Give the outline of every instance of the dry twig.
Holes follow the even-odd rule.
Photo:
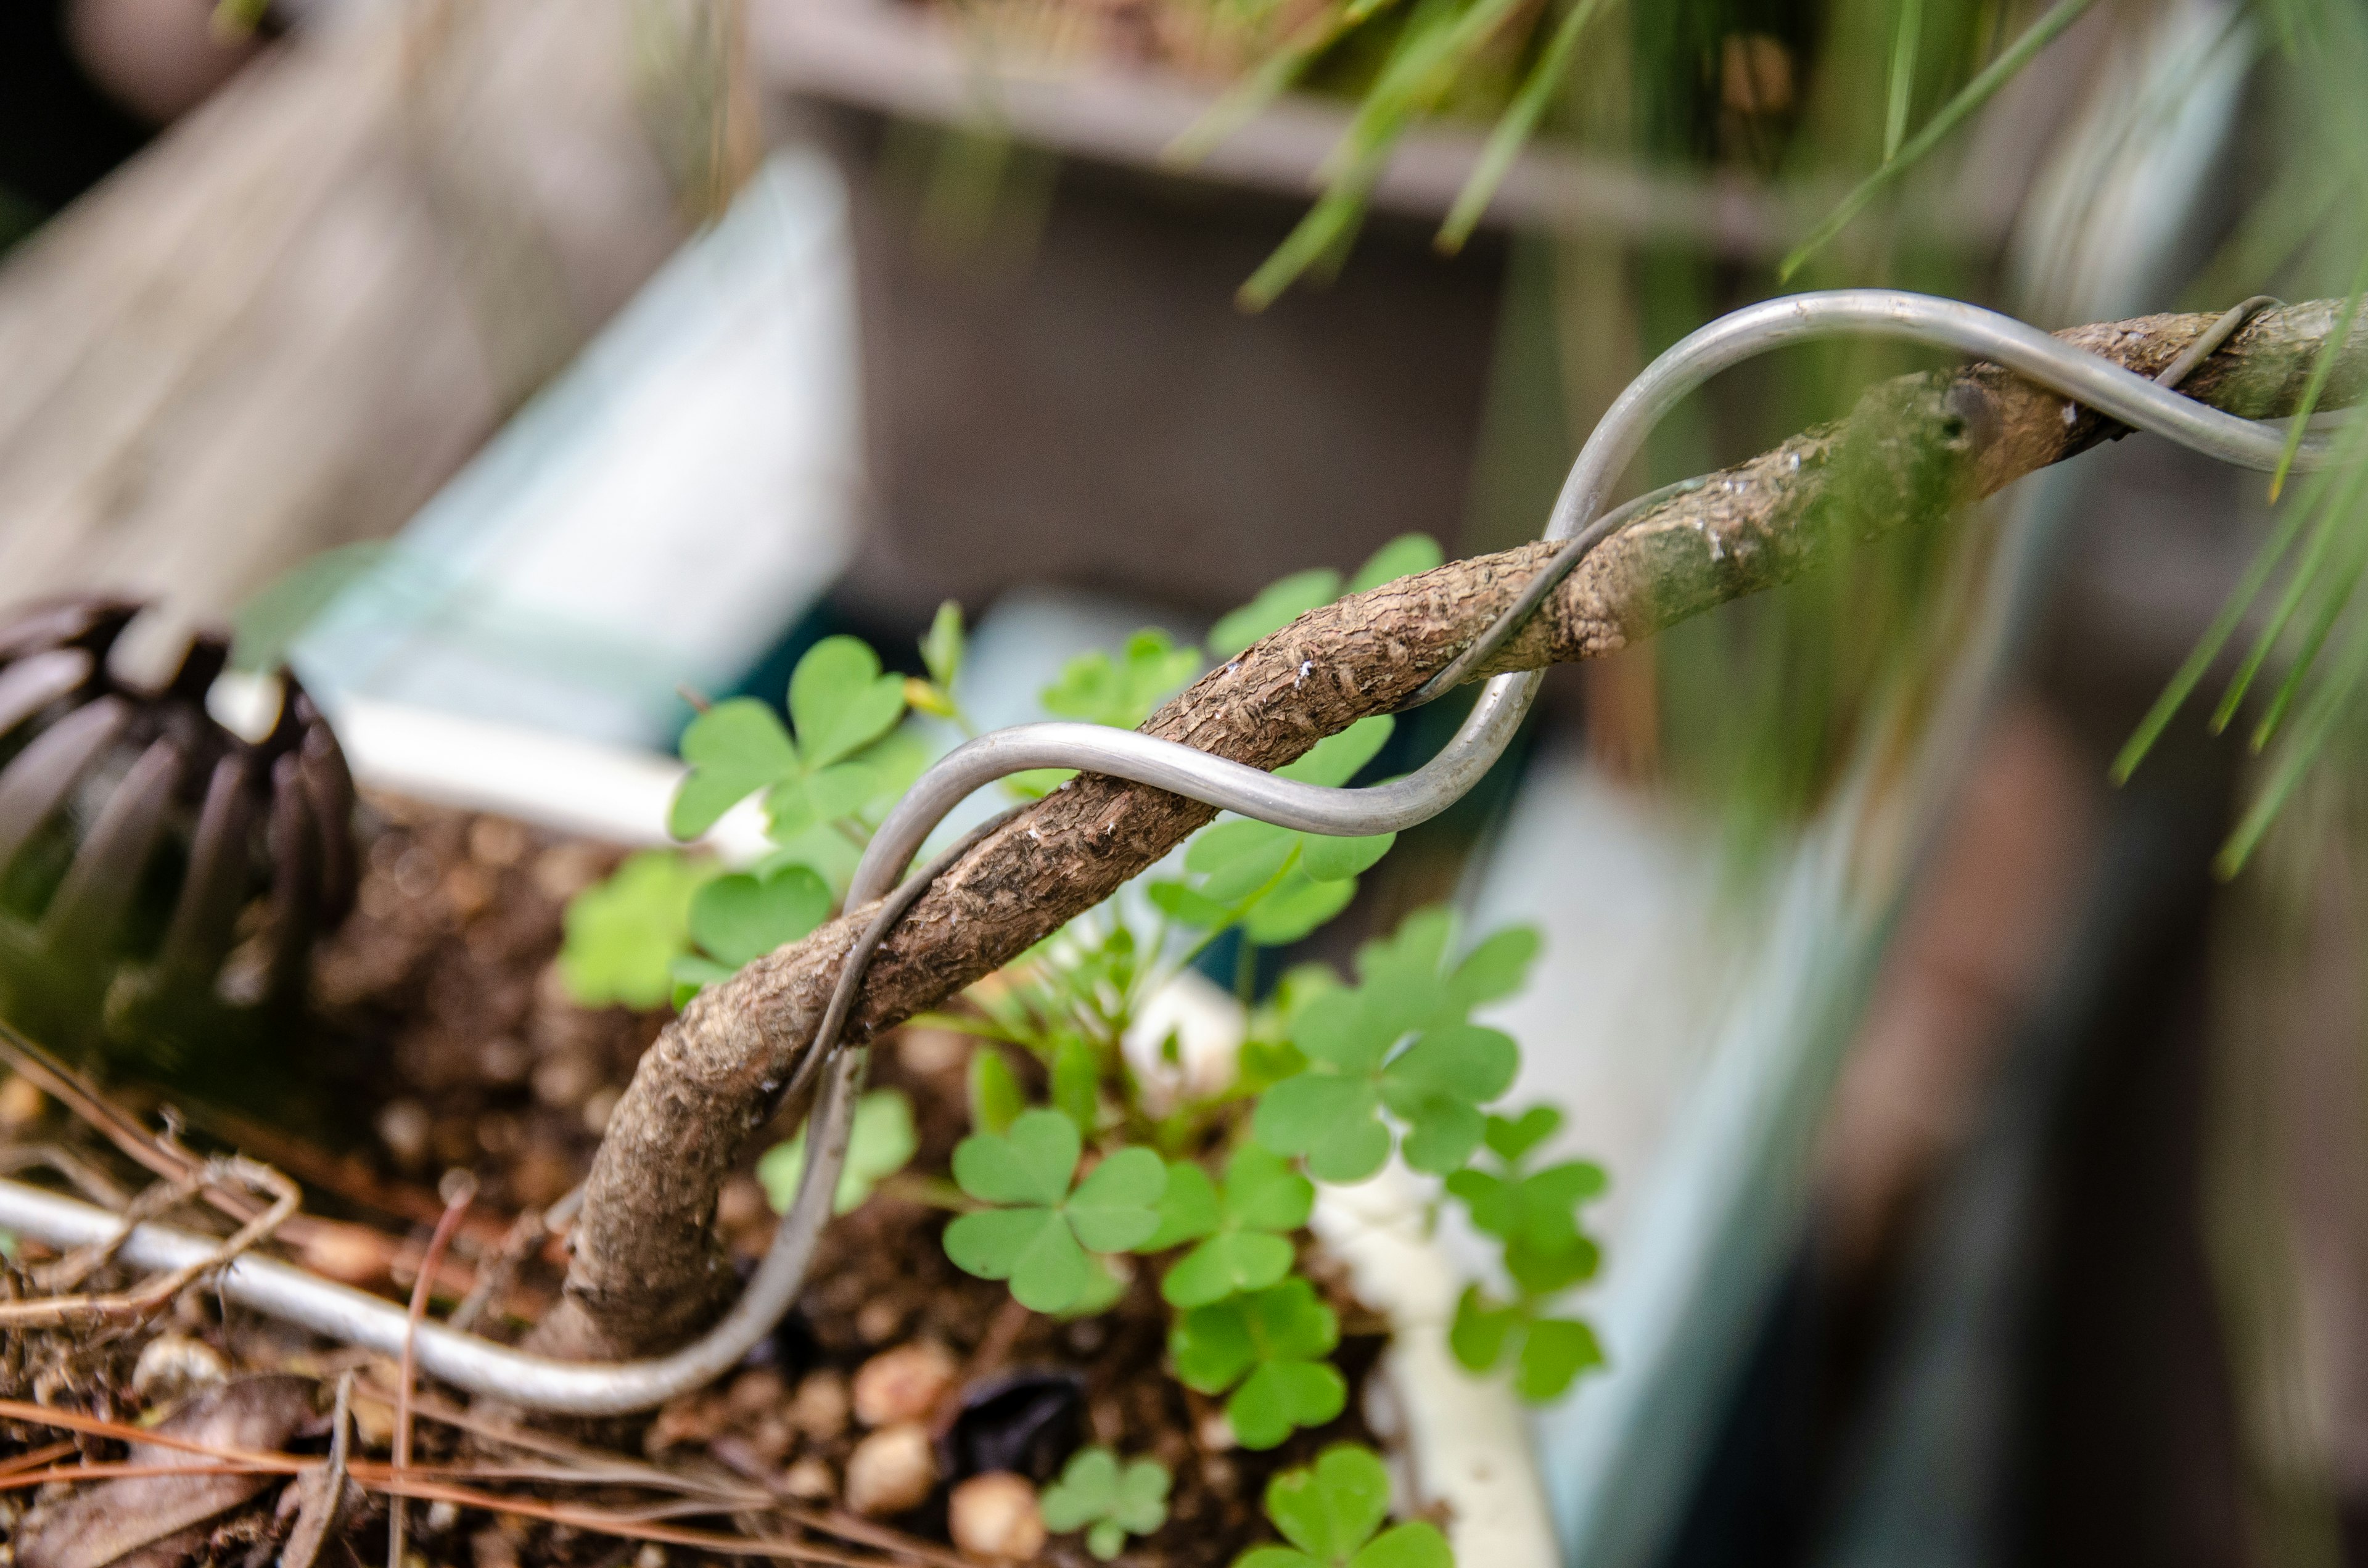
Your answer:
[[[63,1259],[55,1268],[71,1284],[106,1262],[139,1223],[204,1189],[233,1181],[271,1194],[274,1201],[204,1257],[176,1269],[152,1278],[125,1291],[103,1295],[60,1295],[27,1301],[0,1302],[0,1328],[19,1329],[69,1324],[78,1326],[143,1319],[165,1307],[188,1285],[222,1268],[278,1231],[297,1210],[302,1194],[293,1182],[272,1168],[236,1155],[203,1163],[184,1176],[149,1189],[127,1210],[123,1224],[113,1238]]]

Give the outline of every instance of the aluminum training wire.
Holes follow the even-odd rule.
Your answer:
[[[783,1096],[819,1074],[805,1171],[760,1265],[731,1310],[700,1338],[666,1356],[608,1363],[563,1362],[427,1322],[416,1327],[416,1363],[421,1373],[473,1393],[558,1415],[609,1415],[648,1408],[721,1376],[777,1325],[799,1294],[843,1165],[866,1051],[837,1043],[873,951],[921,892],[1011,813],[986,822],[911,876],[900,876],[946,814],[976,790],[1023,768],[1066,767],[1117,777],[1276,824],[1326,835],[1361,835],[1405,829],[1458,801],[1500,755],[1532,700],[1543,672],[1525,670],[1491,676],[1458,732],[1430,762],[1398,781],[1357,790],[1307,785],[1146,734],[1067,722],[1024,724],[970,740],[932,767],[888,814],[859,864],[846,901],[851,910],[884,899],[844,958],[824,1020]],[[1704,482],[1685,481],[1599,517],[1604,496],[1661,417],[1707,379],[1760,352],[1817,337],[1861,333],[1950,349],[1998,364],[2079,404],[2228,463],[2265,472],[2278,465],[2284,439],[2277,429],[2219,412],[2011,318],[1960,301],[1872,289],[1804,294],[1748,306],[1702,327],[1658,357],[1613,403],[1576,459],[1543,536],[1564,545],[1512,605],[1414,699],[1422,701],[1486,662],[1591,549],[1658,503]],[[321,1335],[386,1354],[400,1353],[409,1328],[404,1308],[271,1259],[246,1256],[221,1272],[218,1290],[227,1301]],[[123,1229],[118,1214],[19,1182],[0,1180],[0,1227],[63,1248],[109,1241]],[[180,1267],[211,1256],[218,1239],[147,1222],[123,1239],[120,1257],[152,1271]],[[2184,375],[2268,301],[2254,299],[2226,313],[2163,376]],[[2329,433],[2314,430],[2299,445],[2295,468],[2324,467],[2335,451]]]

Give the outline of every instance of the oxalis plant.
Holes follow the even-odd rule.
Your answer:
[[[1336,1365],[1339,1315],[1304,1269],[1319,1184],[1361,1183],[1400,1159],[1502,1249],[1500,1267],[1464,1292],[1449,1340],[1474,1375],[1508,1374],[1523,1399],[1552,1401],[1602,1358],[1587,1324],[1551,1306],[1597,1267],[1579,1210],[1605,1184],[1591,1164],[1531,1165],[1561,1119],[1550,1107],[1496,1114],[1520,1067],[1517,1042],[1474,1014],[1520,991],[1541,945],[1534,930],[1514,926],[1470,939],[1446,907],[1422,908],[1358,950],[1350,975],[1316,963],[1291,967],[1266,996],[1254,994],[1258,950],[1297,943],[1341,914],[1395,835],[1332,839],[1227,816],[1119,897],[1073,922],[950,1009],[916,1020],[975,1037],[967,1085],[972,1125],[943,1176],[903,1174],[916,1151],[911,1106],[893,1088],[861,1097],[834,1208],[845,1214],[883,1185],[956,1210],[942,1234],[948,1257],[1036,1312],[1088,1317],[1120,1299],[1141,1257],[1157,1268],[1175,1377],[1222,1403],[1235,1441],[1260,1451],[1342,1415],[1349,1385]],[[974,728],[956,694],[966,642],[960,610],[948,604],[920,644],[922,676],[888,674],[872,648],[843,635],[820,641],[795,665],[782,711],[748,697],[707,705],[686,729],[670,829],[690,840],[754,798],[772,849],[752,866],[730,870],[696,849],[636,854],[568,907],[562,974],[584,1004],[676,1005],[827,918],[871,834],[935,749]],[[1153,630],[1070,661],[1041,696],[1048,713],[1130,729],[1198,673],[1315,607],[1439,564],[1437,545],[1408,535],[1347,576],[1323,570],[1287,576],[1217,624],[1202,650]],[[1261,1568],[1304,1561],[1388,1568],[1448,1561],[1444,1540],[1427,1523],[1381,1531],[1388,1491],[1377,1459],[1339,1444],[1269,1489],[1268,1513],[1292,1547],[1251,1553]],[[1156,1461],[1086,1448],[1042,1494],[1045,1518],[1105,1559],[1165,1521],[1169,1476]],[[1154,997],[1224,950],[1245,1017],[1239,1046],[1220,1062],[1187,1062],[1178,1033],[1146,1043],[1140,1023]],[[1324,741],[1281,773],[1339,786],[1372,771],[1395,722],[1375,716]],[[803,1134],[762,1154],[757,1174],[777,1209],[786,1209],[804,1163]],[[1066,775],[1048,770],[1007,782],[1023,799],[1057,788]]]

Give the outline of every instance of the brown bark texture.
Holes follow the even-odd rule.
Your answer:
[[[0,598],[106,588],[160,598],[171,620],[219,620],[275,575],[322,548],[390,534],[671,255],[750,160],[753,134],[718,134],[754,114],[749,92],[731,93],[735,10],[687,0],[423,0],[303,28],[21,246],[0,277]]]
[[[2118,433],[2121,426],[1991,365],[1976,364],[1879,383],[1840,421],[1804,433],[1647,513],[1587,559],[1493,664],[1502,671],[1602,656],[1716,605],[1783,584],[1858,540],[1919,524]],[[680,1343],[710,1317],[732,1276],[708,1233],[722,1180],[807,1048],[847,949],[871,912],[855,909],[699,996],[645,1054],[598,1153],[576,1227],[565,1300],[537,1335],[547,1352],[587,1358],[643,1355]],[[1144,731],[1260,767],[1280,767],[1362,716],[1391,711],[1496,617],[1552,551],[1535,544],[1442,566],[1311,611],[1201,679],[1155,713]],[[846,1038],[861,1042],[990,972],[1110,894],[1214,816],[1211,808],[1147,787],[1087,775],[1034,806],[978,844],[928,891],[887,937],[868,971]],[[2186,381],[2183,392],[2227,412],[2264,418],[2293,411],[2340,305],[2321,301],[2262,313]],[[2062,336],[2145,375],[2160,371],[2214,319],[2169,314],[2071,329]],[[2328,381],[2323,406],[2348,405],[2368,391],[2368,340],[2355,335]]]

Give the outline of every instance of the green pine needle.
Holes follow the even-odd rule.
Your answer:
[[[1604,0],[1578,0],[1558,25],[1555,33],[1498,121],[1442,225],[1437,243],[1439,250],[1452,255],[1465,244],[1548,107],[1554,88],[1564,80],[1582,33],[1601,7]]]
[[[2332,509],[2322,506],[2333,476],[2322,473],[2294,506],[2299,517],[2317,517],[2307,548],[2290,574],[2284,589],[2211,718],[2209,728],[2215,734],[2227,726],[2304,599],[2320,578],[2321,569],[2334,540],[2339,517]]]
[[[1922,0],[1902,0],[1896,33],[1889,84],[1884,153],[1886,165],[1897,157],[1904,138],[1913,94],[1915,68],[1920,38]]]
[[[2117,756],[2110,773],[2115,785],[2126,783],[2219,654],[2297,538],[2308,514],[2305,506],[2294,506],[2263,546],[2207,630]]]
[[[2046,47],[2089,9],[2096,0],[2059,0],[2059,4],[2033,25],[1952,99],[1897,152],[1846,196],[1778,267],[1779,281],[1787,281],[1810,257],[1855,219],[1874,199],[1926,156]]]
[[[2291,420],[2285,443],[2270,483],[2269,495],[2273,503],[2280,494],[2317,404],[2347,342],[2364,293],[2368,293],[2368,253],[2364,253],[2334,329],[2321,347],[2301,401]]]

